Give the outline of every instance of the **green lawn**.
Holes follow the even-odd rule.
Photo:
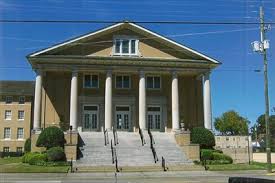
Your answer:
[[[206,165],[208,166],[210,171],[218,171],[235,170],[266,170],[266,163],[261,163],[253,162],[249,165],[250,164],[232,164],[216,165]],[[275,168],[275,164],[273,164],[272,167]]]
[[[11,157],[9,158],[0,158],[0,173],[64,173],[68,172],[69,166],[39,166],[26,164],[21,162],[21,158],[19,157]]]

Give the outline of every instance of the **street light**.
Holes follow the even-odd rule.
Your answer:
[[[266,143],[267,163],[267,170],[268,172],[272,172],[271,156],[270,141],[270,134],[269,115],[269,101],[268,90],[268,86],[267,61],[267,49],[269,49],[270,43],[269,45],[269,40],[267,40],[265,39],[265,35],[266,31],[270,29],[270,26],[266,26],[264,22],[264,16],[263,9],[264,8],[260,7],[260,32],[261,40],[259,41],[255,41],[251,43],[253,48],[253,51],[261,54],[262,56],[263,54],[264,66],[264,83],[265,103],[265,115],[266,135]]]

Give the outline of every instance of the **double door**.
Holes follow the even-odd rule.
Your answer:
[[[83,130],[86,131],[94,131],[98,130],[98,107],[96,106],[84,106],[83,119],[84,124],[83,125]]]
[[[160,107],[148,107],[147,116],[147,122],[148,128],[150,128],[152,130],[158,130],[158,132],[161,128],[161,116]]]
[[[116,106],[116,128],[117,130],[128,131],[130,127],[130,107],[126,106]]]

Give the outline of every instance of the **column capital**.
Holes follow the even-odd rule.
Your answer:
[[[41,76],[45,75],[45,71],[41,70],[43,69],[38,68],[36,69],[34,69],[34,70],[36,74],[37,75],[41,75]]]
[[[106,73],[107,76],[111,76],[112,74],[112,70],[107,70]]]
[[[175,78],[173,77],[178,77],[178,72],[176,71],[171,71],[172,77]]]
[[[78,75],[78,70],[76,69],[74,69],[71,71],[72,75]]]
[[[144,77],[145,75],[145,71],[143,70],[139,70],[139,75],[140,77]]]

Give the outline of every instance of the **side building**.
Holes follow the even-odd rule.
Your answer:
[[[30,137],[30,132],[32,121],[32,108],[34,88],[34,81],[0,81],[0,155],[7,153],[20,153],[24,152],[24,144],[26,140]]]

